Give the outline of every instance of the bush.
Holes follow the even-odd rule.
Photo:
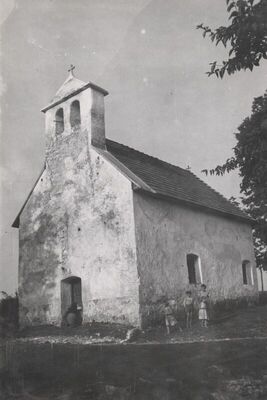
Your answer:
[[[8,295],[4,292],[2,292],[2,298],[0,301],[0,337],[6,337],[15,335],[16,332],[18,328],[18,298],[17,294],[14,296],[10,296]]]

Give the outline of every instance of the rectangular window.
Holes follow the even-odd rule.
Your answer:
[[[242,266],[243,284],[246,285],[252,285],[254,284],[253,279],[253,273],[252,268],[250,262],[251,261],[246,260],[242,262]]]
[[[187,254],[187,261],[188,275],[189,283],[192,284],[197,284],[202,283],[202,277],[200,264],[200,260],[198,256],[194,254]]]

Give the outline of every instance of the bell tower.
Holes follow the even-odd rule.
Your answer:
[[[55,146],[59,137],[63,138],[76,133],[81,132],[88,135],[88,145],[92,145],[101,148],[105,148],[105,127],[104,104],[104,98],[108,93],[106,90],[90,82],[86,83],[76,78],[73,71],[75,67],[71,65],[68,71],[69,75],[63,84],[56,93],[49,105],[40,110],[45,113],[46,153]]]

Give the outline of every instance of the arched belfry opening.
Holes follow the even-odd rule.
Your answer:
[[[59,108],[56,112],[55,117],[56,134],[61,134],[64,130],[64,113],[63,108]]]
[[[62,320],[65,317],[68,310],[71,306],[76,305],[78,309],[78,310],[82,311],[82,291],[81,278],[75,276],[71,276],[61,281],[61,308]]]
[[[72,102],[70,108],[70,124],[72,128],[79,127],[81,123],[80,105],[79,101],[77,100],[76,100]]]

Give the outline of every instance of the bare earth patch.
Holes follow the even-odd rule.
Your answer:
[[[240,311],[233,314],[224,314],[220,319],[210,322],[209,328],[204,328],[200,327],[198,320],[194,320],[193,328],[189,329],[185,329],[185,321],[179,321],[179,326],[168,336],[164,326],[155,327],[130,335],[126,333],[132,328],[116,324],[93,323],[74,328],[49,326],[39,326],[26,329],[20,332],[19,337],[15,340],[24,341],[30,341],[38,343],[43,343],[47,342],[56,343],[62,343],[85,344],[110,343],[119,344],[127,342],[146,343],[178,343],[204,341],[213,341],[234,339],[241,338],[267,338],[267,306],[254,306]]]

